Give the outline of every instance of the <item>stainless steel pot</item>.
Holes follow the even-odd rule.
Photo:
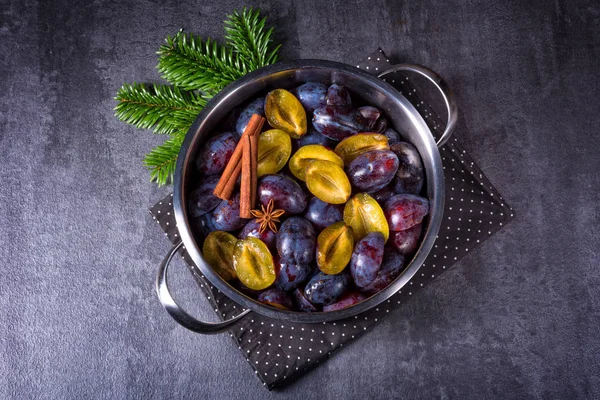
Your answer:
[[[252,312],[280,320],[304,323],[317,323],[342,319],[357,315],[378,305],[400,290],[420,268],[433,245],[441,223],[444,204],[444,174],[438,147],[443,145],[453,132],[457,119],[457,110],[453,95],[444,81],[438,74],[424,67],[405,64],[397,65],[375,77],[357,68],[334,62],[319,60],[300,60],[295,62],[281,63],[255,71],[229,85],[210,101],[198,116],[188,133],[180,151],[175,175],[173,200],[174,212],[181,241],[175,244],[160,266],[156,282],[156,289],[160,300],[166,310],[179,324],[195,332],[207,334],[227,331]],[[365,102],[384,110],[392,126],[407,140],[414,144],[420,153],[426,170],[427,193],[430,203],[430,211],[423,241],[413,259],[396,280],[380,292],[353,306],[339,311],[310,313],[280,310],[260,303],[238,291],[221,278],[205,261],[200,251],[201,243],[197,243],[192,234],[187,208],[187,198],[197,182],[193,182],[196,155],[224,118],[234,108],[259,94],[275,88],[291,88],[308,81],[330,84],[339,83],[362,97]],[[172,257],[183,245],[198,269],[215,287],[246,310],[232,319],[216,323],[202,322],[189,315],[176,304],[169,291],[167,281],[167,270]],[[412,71],[425,77],[435,85],[443,96],[448,111],[448,124],[437,145],[425,122],[408,100],[393,87],[380,78],[397,71]]]

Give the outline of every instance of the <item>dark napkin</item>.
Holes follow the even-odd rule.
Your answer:
[[[266,387],[270,389],[286,384],[327,359],[333,352],[362,334],[418,291],[500,229],[513,217],[514,213],[460,144],[456,138],[452,138],[441,150],[446,182],[446,200],[443,222],[433,249],[420,270],[403,289],[377,307],[350,319],[320,324],[302,324],[277,321],[255,314],[245,320],[243,324],[230,333],[236,345]],[[416,106],[434,134],[440,135],[445,125],[429,104],[418,97],[410,77],[400,74],[386,76],[386,80],[397,88]],[[197,282],[218,315],[223,318],[230,318],[240,313],[243,309],[221,293],[203,277],[190,268]],[[169,240],[174,243],[179,240],[172,205],[172,194],[151,207],[150,212]],[[382,50],[378,49],[356,66],[376,75],[389,68],[391,64]],[[190,258],[184,250],[181,255],[189,267],[193,264]]]

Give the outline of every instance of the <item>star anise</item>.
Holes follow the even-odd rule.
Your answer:
[[[261,210],[251,210],[250,212],[256,219],[259,224],[260,222],[260,233],[263,233],[267,227],[276,234],[277,232],[277,227],[275,223],[281,221],[277,218],[283,215],[285,211],[281,209],[274,209],[274,203],[273,199],[270,199],[266,208],[261,204]]]

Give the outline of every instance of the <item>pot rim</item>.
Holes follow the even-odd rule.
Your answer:
[[[200,273],[204,275],[210,283],[234,302],[246,309],[250,309],[262,315],[275,319],[303,323],[318,323],[338,320],[355,316],[376,306],[387,300],[406,285],[419,269],[432,248],[440,227],[443,215],[444,199],[444,176],[440,153],[430,130],[421,116],[408,100],[396,89],[388,83],[358,68],[337,62],[314,59],[302,59],[295,61],[278,63],[256,70],[233,82],[212,98],[198,116],[190,128],[181,147],[178,158],[174,178],[173,205],[177,228],[186,250]],[[304,312],[280,310],[261,303],[243,294],[223,280],[204,260],[192,234],[186,210],[184,173],[187,166],[194,162],[190,147],[204,126],[205,120],[211,116],[221,103],[249,83],[277,73],[304,69],[326,69],[345,73],[378,87],[387,96],[391,97],[398,105],[406,110],[413,126],[417,129],[432,160],[431,170],[426,169],[428,193],[430,208],[427,228],[420,246],[410,263],[395,280],[382,290],[359,303],[339,311],[308,313]]]

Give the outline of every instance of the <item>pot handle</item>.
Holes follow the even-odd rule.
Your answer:
[[[451,136],[455,129],[458,118],[458,109],[454,94],[444,79],[439,74],[428,68],[420,65],[412,64],[398,64],[393,66],[389,69],[379,74],[378,77],[381,78],[388,74],[400,71],[407,71],[416,73],[426,78],[435,85],[435,86],[440,92],[444,100],[448,117],[446,128],[436,144],[437,144],[438,148],[443,146]]]
[[[156,288],[157,294],[161,303],[170,316],[182,326],[194,332],[204,334],[217,334],[227,331],[241,321],[244,317],[250,313],[250,310],[246,310],[231,319],[216,323],[200,321],[190,315],[180,308],[171,295],[168,287],[167,272],[171,261],[174,255],[183,245],[182,241],[178,241],[164,258],[159,268],[156,283]]]

